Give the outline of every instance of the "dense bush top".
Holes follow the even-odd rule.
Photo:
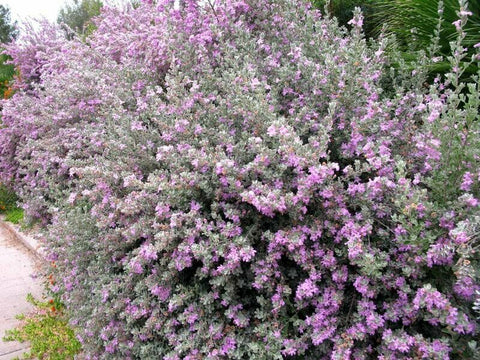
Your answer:
[[[85,41],[67,41],[56,27],[45,25],[39,33],[29,33],[7,49],[22,73],[14,96],[3,104],[4,127],[0,131],[0,170],[5,181],[13,181],[30,217],[43,219],[48,231],[48,251],[56,264],[57,288],[71,311],[88,359],[314,359],[413,358],[446,359],[453,355],[474,356],[467,344],[479,330],[472,307],[478,287],[478,256],[473,250],[478,234],[479,163],[478,81],[463,89],[458,80],[462,67],[431,85],[424,84],[429,57],[419,55],[418,71],[389,70],[385,38],[368,47],[361,34],[362,16],[356,13],[349,33],[299,1],[220,1],[202,6],[190,0],[179,10],[172,1],[143,2],[136,10],[106,8],[97,22],[97,31]],[[458,65],[464,53],[458,45],[450,61]]]

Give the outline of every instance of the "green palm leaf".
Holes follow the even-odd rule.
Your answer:
[[[375,11],[373,15],[373,19],[376,24],[376,32],[379,33],[384,24],[387,33],[394,34],[405,47],[412,45],[418,49],[427,47],[430,43],[439,20],[438,7],[439,0],[376,0]],[[441,52],[445,54],[449,52],[449,42],[454,41],[457,35],[456,27],[452,23],[459,19],[457,13],[460,7],[458,0],[443,0],[443,21],[440,33],[440,39]],[[480,41],[480,2],[472,1],[469,5],[469,9],[472,13],[464,29],[467,35],[464,41],[464,46],[472,46]]]

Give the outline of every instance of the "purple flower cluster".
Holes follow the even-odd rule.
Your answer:
[[[480,194],[478,82],[466,89],[455,87],[450,75],[425,87],[428,58],[419,54],[418,69],[413,75],[405,64],[393,70],[387,50],[391,45],[385,38],[369,46],[361,34],[362,16],[356,12],[350,32],[311,9],[308,4],[285,0],[223,0],[214,2],[161,0],[144,2],[135,8],[104,8],[95,32],[84,41],[65,39],[54,25],[46,25],[38,32],[32,31],[6,49],[20,69],[15,96],[4,102],[0,135],[0,175],[4,181],[12,181],[24,202],[26,214],[45,223],[46,244],[58,281],[54,286],[68,306],[88,359],[321,359],[414,358],[447,359],[462,352],[479,330],[472,307],[478,282],[478,255],[474,249],[480,224],[478,213]]]

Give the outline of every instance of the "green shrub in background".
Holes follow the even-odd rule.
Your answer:
[[[450,54],[450,42],[455,41],[457,36],[457,28],[456,23],[458,19],[458,13],[461,7],[468,10],[471,14],[468,19],[467,23],[463,26],[463,30],[466,34],[463,44],[466,46],[472,46],[480,41],[480,2],[476,1],[454,0],[374,0],[375,13],[372,19],[378,32],[381,30],[384,23],[387,33],[393,34],[400,40],[402,45],[406,48],[413,46],[418,49],[424,49],[429,45],[438,23],[439,13],[439,6],[442,10],[443,22],[441,28],[439,42],[441,46],[441,52],[444,54]]]
[[[24,216],[23,209],[17,206],[18,197],[11,189],[4,185],[0,183],[0,214],[5,214],[5,220],[15,224],[19,224],[23,220]]]
[[[33,314],[21,315],[16,317],[23,322],[20,326],[7,332],[3,340],[8,341],[30,342],[31,346],[30,351],[23,355],[23,359],[69,360],[74,358],[75,354],[79,353],[81,349],[81,345],[76,338],[73,330],[68,324],[67,318],[64,312],[64,305],[57,299],[53,299],[44,302],[37,300],[29,293],[27,300],[36,307]]]
[[[431,68],[431,74],[438,73],[445,74],[450,68],[450,62],[442,58],[451,53],[451,42],[456,40],[460,24],[458,20],[461,9],[468,9],[469,14],[467,22],[462,25],[462,31],[466,34],[463,38],[462,45],[471,49],[469,55],[473,54],[472,48],[475,44],[480,43],[480,1],[454,0],[313,0],[313,5],[320,9],[325,9],[338,19],[340,25],[347,26],[355,7],[361,8],[365,16],[365,20],[363,25],[365,34],[367,38],[377,37],[383,28],[386,35],[394,36],[403,53],[403,57],[406,62],[411,62],[415,56],[413,52],[426,49],[430,46],[432,38],[438,35],[438,47],[434,55],[438,57],[438,61]],[[464,71],[462,80],[471,81],[471,76],[477,73],[478,67],[474,64],[470,64]]]
[[[377,24],[373,19],[373,15],[376,10],[376,0],[312,0],[314,6],[319,9],[328,11],[332,15],[337,18],[340,25],[347,26],[349,21],[352,19],[355,7],[360,7],[365,18],[364,29],[365,35],[370,38],[373,34]]]
[[[458,12],[462,6],[472,13],[462,30],[466,33],[464,45],[472,46],[480,41],[480,2],[476,1],[454,0],[334,0],[312,0],[314,6],[322,10],[325,9],[338,19],[340,25],[346,26],[353,15],[354,7],[360,7],[365,17],[364,29],[367,36],[378,35],[384,25],[387,33],[395,35],[402,45],[406,48],[413,47],[417,50],[428,48],[438,23],[439,13],[439,7],[443,9],[443,21],[439,40],[443,54],[450,54],[450,42],[456,40],[457,30],[455,23],[458,19]]]
[[[13,65],[7,63],[9,59],[9,57],[3,54],[0,54],[0,97],[5,98],[9,97],[11,93],[11,89],[8,84],[15,74],[15,70]]]
[[[7,43],[9,42],[17,36],[18,32],[16,28],[16,22],[12,22],[11,19],[10,9],[6,6],[0,5],[0,44]],[[0,98],[8,97],[10,92],[9,83],[12,78],[13,78],[15,70],[13,65],[5,63],[10,59],[7,55],[1,54],[0,50]]]
[[[0,184],[0,213],[4,213],[15,208],[17,203],[18,198],[14,192],[10,189],[4,185]]]
[[[5,214],[5,220],[12,223],[17,224],[21,223],[24,217],[24,213],[23,209],[19,208],[15,208],[8,211]]]
[[[5,54],[1,53],[2,48],[0,47],[0,99],[8,98],[11,95],[12,91],[9,85],[15,74],[15,67],[7,62],[12,59]],[[15,212],[9,216],[14,220],[19,220],[19,210],[16,206],[18,198],[14,192],[6,186],[0,183],[0,214],[6,214],[13,210]],[[12,23],[10,16],[10,12],[9,8],[2,5],[0,5],[0,44],[7,43],[14,38],[15,38],[18,32],[16,28],[16,23]],[[1,111],[0,113],[0,126],[1,124]],[[0,112],[1,110],[1,103],[0,105]]]
[[[446,58],[451,52],[451,47],[455,41],[462,25],[461,33],[464,33],[461,44],[465,49],[469,48],[469,59],[473,53],[473,45],[480,43],[480,2],[476,1],[458,0],[375,0],[375,10],[371,19],[375,27],[374,33],[379,34],[383,26],[387,34],[394,35],[405,53],[405,58],[409,58],[408,54],[413,50],[419,50],[426,49],[429,45],[433,36],[438,34],[438,47],[434,55],[437,56],[437,62],[432,68],[430,72],[444,74],[450,69],[450,63]],[[471,82],[479,67],[474,63],[464,68],[462,80]],[[468,14],[468,19],[464,24],[460,24],[458,17],[464,12]]]

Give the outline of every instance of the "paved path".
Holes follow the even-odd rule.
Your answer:
[[[4,224],[0,221],[0,360],[10,360],[16,357],[21,357],[22,353],[28,349],[28,344],[23,344],[11,342],[3,342],[1,339],[4,335],[6,330],[14,327],[20,322],[14,317],[21,313],[26,313],[32,310],[32,305],[26,302],[26,294],[31,293],[37,298],[41,298],[43,287],[41,279],[35,277],[40,265],[38,259],[34,256],[32,252],[14,238],[10,232],[6,229]]]

